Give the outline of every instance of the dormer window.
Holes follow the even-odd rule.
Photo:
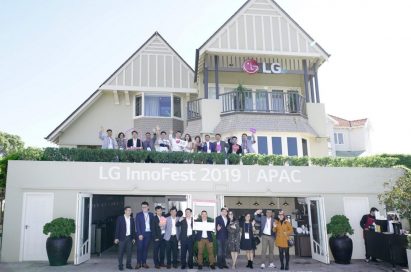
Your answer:
[[[135,116],[137,117],[141,116],[154,117],[175,117],[182,118],[182,107],[181,97],[175,95],[165,94],[161,94],[143,93],[136,96],[135,99]]]

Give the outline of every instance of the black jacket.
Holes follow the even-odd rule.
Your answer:
[[[116,223],[115,238],[115,239],[119,239],[120,241],[124,241],[126,237],[126,223],[124,215],[120,215],[122,216],[118,216]],[[130,234],[133,240],[134,238],[135,240],[136,236],[135,225],[134,218],[132,217],[130,217]]]
[[[127,143],[127,148],[129,148],[133,147],[133,140],[132,138],[128,140]],[[137,147],[142,147],[142,143],[141,143],[140,139],[137,139]]]
[[[178,227],[180,227],[181,230],[180,235],[180,240],[183,241],[187,239],[188,238],[187,235],[188,226],[186,218],[183,219],[185,220],[180,221],[179,219],[176,223],[177,228]],[[193,222],[194,222],[193,218],[191,218],[191,227],[193,230]],[[192,236],[196,235],[195,234],[194,229],[192,232]]]

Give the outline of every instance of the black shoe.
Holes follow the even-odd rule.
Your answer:
[[[119,266],[118,268],[121,272],[122,271],[124,270],[123,266]]]
[[[198,270],[202,270],[203,269],[202,265],[199,265],[198,268]]]
[[[214,265],[210,265],[210,267],[213,271],[215,269],[215,265],[213,264]]]
[[[223,268],[228,269],[230,268],[226,265],[224,265]]]
[[[189,265],[189,269],[194,269],[192,268],[194,267]]]
[[[248,263],[246,267],[249,268],[250,266],[250,262],[252,261],[248,260]]]
[[[166,267],[167,269],[171,269],[171,265],[167,265]]]
[[[280,270],[284,270],[284,265],[281,265]]]
[[[285,270],[289,270],[289,266],[287,264],[285,267]]]
[[[187,266],[183,265],[181,267],[182,270],[186,269],[186,267]]]
[[[129,265],[125,267],[128,269],[133,269],[131,265]]]
[[[250,265],[249,268],[252,269],[253,269],[253,261],[250,261]]]
[[[219,269],[224,269],[224,267],[222,266],[218,266]]]
[[[371,260],[369,261],[379,263],[379,261],[375,258],[371,258]]]
[[[179,266],[177,264],[173,264],[173,268],[177,268]]]

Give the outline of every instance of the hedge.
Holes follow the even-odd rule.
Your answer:
[[[206,153],[166,152],[142,151],[131,151],[100,149],[72,148],[47,148],[43,149],[31,148],[27,148],[22,150],[8,155],[0,159],[0,188],[4,188],[6,182],[7,164],[8,160],[59,161],[100,162],[121,162],[136,163],[151,162],[155,163],[194,164],[225,164],[236,165],[240,164],[247,165],[299,166],[340,167],[378,167],[389,168],[398,165],[403,165],[411,170],[411,155],[389,155],[385,154],[376,156],[348,158],[330,157],[317,158],[301,157],[291,157],[275,155],[251,154],[242,155],[234,154]]]

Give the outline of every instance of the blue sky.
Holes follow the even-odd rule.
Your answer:
[[[27,146],[45,146],[50,145],[44,138],[73,111],[121,64],[157,30],[190,65],[194,66],[195,50],[210,36],[243,4],[245,0],[136,0],[132,1],[98,0],[21,1],[1,0],[0,5],[0,131],[21,135]],[[411,145],[408,140],[411,130],[408,119],[410,106],[409,67],[411,60],[411,32],[408,28],[411,24],[411,1],[403,0],[384,1],[380,0],[352,0],[340,1],[318,0],[277,0],[279,4],[323,47],[332,55],[329,61],[322,66],[319,73],[321,99],[326,105],[327,112],[345,118],[370,118],[372,126],[372,144],[375,152],[392,152],[411,153]]]

